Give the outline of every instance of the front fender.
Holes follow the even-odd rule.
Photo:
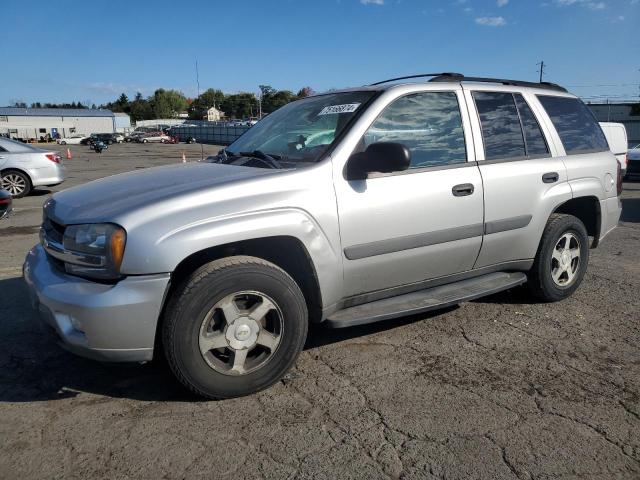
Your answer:
[[[153,265],[154,272],[172,272],[181,261],[190,255],[209,248],[239,241],[278,236],[288,236],[297,238],[305,247],[315,268],[323,300],[339,298],[342,287],[342,270],[339,246],[334,245],[321,227],[307,211],[295,208],[277,208],[218,217],[181,226],[159,237],[152,246],[134,242],[127,243],[125,259],[122,268],[123,274],[149,274],[149,265]]]

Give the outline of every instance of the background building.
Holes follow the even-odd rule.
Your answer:
[[[636,103],[589,103],[588,105],[593,112],[599,122],[615,122],[624,124],[626,129],[629,143],[640,144],[640,104]]]
[[[224,112],[223,112],[218,109],[214,107],[212,107],[207,110],[206,116],[206,120],[211,122],[215,121],[219,121],[223,119],[224,117]]]
[[[115,120],[115,131],[121,133],[128,133],[131,129],[131,123],[129,115],[125,113],[119,112],[114,112]],[[103,133],[109,133],[107,132],[100,132]],[[94,133],[100,133],[99,131]]]
[[[90,109],[27,108],[5,107],[0,107],[0,134],[8,134],[13,138],[38,139],[48,134],[54,137],[58,135],[63,137],[75,134],[112,133],[116,130],[116,118],[113,112],[108,110]]]

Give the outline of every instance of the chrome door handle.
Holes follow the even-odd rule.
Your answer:
[[[544,174],[543,173],[542,179],[543,183],[554,183],[558,181],[559,179],[559,174],[556,172],[549,172]]]
[[[455,185],[452,189],[452,194],[457,197],[462,196],[467,196],[473,194],[474,190],[474,185],[469,183],[465,183],[467,184],[463,184]]]

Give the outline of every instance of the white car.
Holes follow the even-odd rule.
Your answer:
[[[114,135],[117,143],[123,143],[125,139],[125,135],[121,133],[115,133]]]
[[[88,137],[85,135],[73,135],[73,136],[61,138],[57,139],[56,142],[60,145],[74,145],[81,144],[82,140],[86,139]]]
[[[0,187],[6,190],[15,198],[25,197],[36,186],[52,186],[62,183],[65,178],[65,170],[62,158],[59,153],[34,147],[24,143],[5,138],[0,138]]]
[[[142,143],[159,142],[163,143],[167,142],[171,140],[169,136],[161,132],[150,132],[150,133],[139,138],[138,141]]]

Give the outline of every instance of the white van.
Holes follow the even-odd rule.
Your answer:
[[[627,154],[628,144],[626,128],[623,124],[610,122],[599,122],[600,125],[604,133],[610,148],[618,160],[621,167],[623,176],[625,175],[627,167]]]

